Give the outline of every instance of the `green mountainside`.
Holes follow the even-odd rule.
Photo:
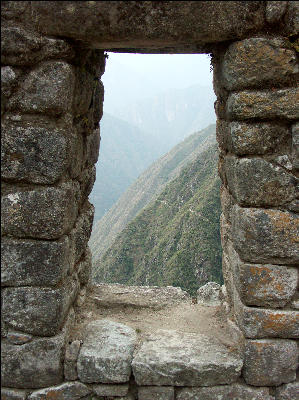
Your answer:
[[[199,287],[209,281],[214,281],[222,283],[221,266],[221,252],[219,223],[220,211],[220,204],[219,193],[220,181],[217,170],[217,162],[218,158],[217,145],[213,144],[204,151],[199,153],[196,158],[181,170],[180,175],[166,185],[158,197],[137,215],[117,237],[110,248],[105,252],[101,259],[95,262],[93,268],[93,277],[96,282],[119,283],[131,285],[139,285],[178,286],[194,295]]]
[[[93,255],[94,263],[98,260],[110,246],[115,238],[138,213],[143,208],[151,201],[156,198],[166,185],[170,181],[178,176],[183,167],[189,162],[193,160],[205,149],[212,143],[215,143],[215,125],[211,125],[199,132],[194,133],[176,146],[170,151],[155,162],[143,173],[139,177],[119,199],[112,207],[94,226],[89,244]]]

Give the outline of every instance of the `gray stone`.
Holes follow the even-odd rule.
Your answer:
[[[282,18],[286,11],[288,3],[285,1],[267,1],[266,10],[266,20],[269,24],[273,24],[278,22]]]
[[[97,162],[99,153],[101,136],[100,135],[100,129],[94,129],[93,133],[87,136],[86,141],[86,162],[87,166],[91,166]]]
[[[83,396],[87,396],[92,391],[88,387],[80,382],[67,382],[58,386],[50,387],[40,390],[33,392],[28,398],[28,400],[47,400],[51,399],[60,400],[77,400],[82,399]]]
[[[65,357],[64,362],[64,373],[65,379],[70,381],[78,379],[77,368],[77,360],[81,344],[80,340],[76,340],[66,345]]]
[[[55,116],[70,111],[72,106],[74,86],[74,76],[73,67],[62,61],[49,61],[41,64],[35,69],[28,74],[18,91],[11,97],[8,103],[8,109],[13,110],[18,110],[29,113],[46,113]]]
[[[79,379],[83,382],[90,383],[123,383],[128,382],[131,374],[131,365],[136,339],[136,331],[125,325],[107,320],[98,320],[88,324],[86,331],[84,340],[78,358],[77,367]]]
[[[160,386],[145,386],[143,387],[139,387],[138,390],[138,400],[174,400],[174,387]]]
[[[1,69],[1,93],[4,97],[8,97],[12,94],[12,90],[16,84],[18,75],[15,71],[11,66],[2,66]]]
[[[36,339],[28,343],[21,345],[13,345],[8,343],[5,339],[2,341],[1,352],[2,361],[1,366],[1,378],[3,386],[19,388],[37,388],[55,385],[63,381],[63,372],[62,363],[63,349],[65,338],[63,333],[55,337]]]
[[[298,363],[298,351],[296,342],[288,340],[274,340],[265,339],[261,340],[249,340],[246,345],[243,372],[243,376],[246,382],[247,383],[254,386],[277,386],[283,383],[288,383],[296,379],[296,371]]]
[[[232,152],[238,155],[254,155],[265,154],[271,152],[278,147],[279,144],[288,137],[289,133],[287,128],[281,125],[266,122],[258,123],[247,123],[234,121],[229,124],[228,139],[228,149]]]
[[[2,234],[15,236],[20,238],[24,237],[44,239],[57,239],[70,230],[77,215],[78,201],[78,187],[72,182],[56,187],[42,187],[30,190],[25,190],[22,188],[17,191],[12,193],[4,194],[1,200],[2,210],[2,219],[1,224],[2,230]]]
[[[223,84],[228,90],[239,90],[254,87],[259,88],[263,85],[271,84],[273,86],[278,83],[289,82],[290,78],[296,79],[298,76],[299,68],[296,59],[296,53],[294,49],[290,48],[288,41],[278,38],[272,38],[255,37],[232,43],[229,47],[224,56],[221,68]]]
[[[267,264],[264,265],[246,264],[239,262],[238,284],[241,300],[247,305],[252,305],[264,307],[284,307],[292,298],[296,292],[298,281],[298,269],[290,267]]]
[[[34,124],[25,127],[14,124],[11,124],[2,126],[1,145],[1,166],[2,176],[4,179],[22,182],[49,184],[56,182],[66,170],[69,161],[68,150],[68,141],[63,130],[60,129],[40,126]]]
[[[230,94],[226,103],[227,114],[230,119],[244,120],[256,118],[266,120],[275,118],[283,118],[287,120],[295,120],[299,118],[299,111],[297,106],[299,97],[298,88],[289,88],[287,89],[277,89],[271,91],[267,90],[263,91],[252,91],[246,90],[239,92]]]
[[[272,206],[277,206],[282,205],[291,201],[295,198],[297,191],[299,194],[299,180],[282,168],[274,165],[267,161],[259,158],[239,158],[232,156],[225,157],[225,169],[228,185],[232,194],[240,205],[245,206],[259,207]]]
[[[76,224],[74,228],[71,232],[70,236],[72,247],[74,262],[77,263],[80,259],[84,252],[86,251],[88,242],[90,237],[92,228],[94,213],[94,206],[87,201],[82,208],[80,214],[77,219]]]
[[[256,388],[252,387],[242,384],[234,384],[230,385],[224,385],[211,387],[191,388],[186,388],[178,389],[177,396],[177,400],[243,400],[274,400],[272,396],[269,395],[269,388]]]
[[[28,334],[17,332],[9,331],[6,336],[7,340],[8,343],[18,345],[22,345],[29,342],[33,340],[33,336]]]
[[[41,241],[7,238],[2,238],[1,249],[1,286],[54,286],[66,275],[69,268],[69,239],[65,236],[57,241]]]
[[[91,276],[92,262],[92,256],[89,247],[87,247],[86,251],[79,263],[77,272],[78,274],[78,278],[81,284],[83,285],[87,285],[90,280]]]
[[[129,388],[129,384],[120,384],[116,385],[110,384],[103,384],[101,385],[93,385],[92,387],[93,391],[97,396],[112,397],[112,396],[119,397],[125,396],[128,394]]]
[[[206,306],[217,306],[221,304],[220,295],[221,286],[218,283],[214,282],[208,282],[208,283],[200,287],[197,291],[197,303],[199,304],[203,304]]]
[[[276,389],[276,400],[298,400],[299,398],[299,382],[297,381],[295,382],[284,384]]]
[[[291,264],[297,264],[299,259],[299,244],[298,239],[299,217],[295,214],[274,209],[241,208],[235,204],[232,213],[232,235],[235,249],[237,250],[242,260],[252,263]]]
[[[5,19],[13,19],[18,17],[22,14],[23,14],[26,9],[28,6],[28,2],[26,1],[16,1],[18,2],[12,1],[4,1],[6,2],[2,2],[1,7],[2,17]]]
[[[78,291],[78,281],[70,280],[63,284],[60,288],[53,289],[49,288],[27,287],[8,288],[4,289],[3,304],[3,318],[6,323],[14,329],[19,330],[36,335],[40,335],[49,336],[57,334],[63,323],[67,315],[69,309]]]
[[[1,388],[1,400],[25,400],[27,396],[27,392],[22,390],[17,390],[9,388]]]
[[[292,170],[293,167],[288,155],[287,154],[283,154],[285,155],[278,156],[275,158],[275,162],[280,165],[289,170]]]
[[[135,354],[132,365],[135,379],[138,385],[155,385],[160,386],[164,385],[179,386],[197,386],[201,385],[210,386],[217,384],[226,384],[234,382],[240,376],[243,363],[240,353],[240,348],[233,352],[229,352],[228,348],[223,344],[213,340],[202,334],[161,330],[156,333],[151,335],[141,346],[139,350]]]
[[[299,123],[297,123],[292,126],[292,154],[293,168],[297,170],[299,170]]]
[[[84,169],[79,178],[81,184],[82,196],[84,199],[88,199],[88,197],[90,194],[93,188],[96,178],[96,167],[94,164],[92,167],[86,168]]]

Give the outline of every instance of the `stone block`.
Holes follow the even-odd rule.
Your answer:
[[[235,42],[230,45],[224,56],[221,67],[223,84],[227,90],[237,90],[249,88],[259,88],[263,85],[271,84],[271,88],[276,85],[290,82],[290,79],[294,81],[298,77],[299,67],[296,61],[296,52],[290,45],[288,41],[281,38],[273,38],[254,37]]]
[[[299,256],[299,241],[298,236],[299,220],[299,216],[290,212],[286,212],[274,209],[241,208],[234,204],[232,212],[232,233],[233,243],[242,260],[251,263],[290,264],[298,264]]]
[[[14,181],[43,184],[51,184],[57,181],[63,174],[66,170],[69,161],[68,144],[68,140],[63,130],[53,127],[44,127],[33,124],[26,127],[14,124],[7,124],[2,126],[1,145],[1,170],[2,178]]]
[[[100,385],[93,385],[92,387],[93,391],[97,396],[108,397],[114,397],[112,396],[118,397],[122,397],[127,395],[129,390],[129,384],[120,384],[116,385],[112,384],[104,384]]]
[[[84,255],[80,261],[78,267],[78,273],[77,271],[79,282],[83,285],[87,285],[91,277],[92,263],[92,256],[90,250],[88,246]]]
[[[9,1],[4,3],[1,6],[2,17],[7,20],[16,18],[23,14],[27,7],[29,6],[27,1],[24,1],[12,2]]]
[[[139,387],[138,390],[138,400],[174,400],[174,387],[168,386],[145,386],[143,387]]]
[[[17,70],[10,66],[2,66],[1,69],[1,98],[3,97],[8,98],[11,94],[13,90],[17,83],[17,80],[19,73]]]
[[[278,23],[285,13],[287,9],[288,3],[285,1],[267,1],[266,10],[266,21],[270,24]]]
[[[78,262],[85,251],[86,251],[88,242],[91,234],[94,214],[94,206],[87,201],[86,201],[77,219],[76,224],[70,235],[70,239],[72,244],[72,248],[74,261],[76,263]]]
[[[258,158],[239,158],[232,156],[225,157],[225,170],[227,182],[229,186],[230,191],[238,203],[243,206],[262,207],[275,206],[279,206],[294,200],[297,192],[299,192],[299,180],[282,168],[274,165],[264,159]]]
[[[58,386],[50,387],[41,390],[35,391],[28,397],[28,400],[47,400],[51,399],[60,400],[79,400],[91,393],[91,389],[90,389],[85,385],[80,382],[66,382]]]
[[[70,137],[70,142],[69,140],[70,146],[69,145],[70,163],[70,168],[69,166],[70,176],[73,178],[79,178],[82,173],[82,169],[84,168],[84,141],[83,136],[80,132],[76,132],[76,134],[72,134]]]
[[[65,357],[64,362],[64,376],[66,380],[71,381],[76,380],[78,379],[77,368],[77,360],[81,344],[80,340],[76,340],[66,345]]]
[[[36,335],[50,336],[57,334],[67,316],[70,307],[78,291],[78,282],[69,279],[64,285],[57,289],[32,287],[26,287],[8,288],[4,289],[3,298],[3,318],[7,325],[15,329]]]
[[[20,239],[15,239],[6,237],[2,238],[1,249],[1,286],[54,286],[65,276],[70,267],[69,262],[70,251],[69,246],[69,239],[65,236],[56,241],[40,241]]]
[[[161,330],[149,336],[142,344],[135,354],[132,365],[134,377],[138,385],[175,386],[212,386],[216,384],[227,384],[236,381],[241,372],[243,361],[237,347],[235,351],[230,352],[225,345],[202,334],[191,333],[166,330]]]
[[[44,113],[55,116],[71,111],[73,99],[74,85],[74,76],[73,67],[67,63],[62,61],[49,61],[41,64],[29,73],[20,87],[14,95],[10,98],[7,106],[9,110],[18,110],[27,113]]]
[[[27,397],[27,392],[22,390],[18,390],[9,388],[1,388],[1,400],[25,400]]]
[[[227,139],[229,151],[238,155],[262,155],[271,152],[277,148],[279,144],[288,137],[289,133],[288,129],[285,126],[273,123],[264,122],[258,123],[250,123],[234,121],[229,124],[228,133],[228,139]]]
[[[78,358],[77,367],[79,379],[83,382],[88,383],[123,383],[128,382],[131,374],[131,365],[136,339],[137,338],[135,330],[125,325],[104,319],[95,321],[88,324],[86,328],[85,337]]]
[[[6,340],[2,340],[1,351],[2,362],[1,367],[1,378],[3,386],[19,388],[38,388],[56,385],[62,382],[63,376],[62,360],[64,348],[65,335],[63,333],[57,336],[49,338],[39,338],[22,345],[15,345],[9,344]]]
[[[2,211],[2,217],[1,226],[3,235],[11,235],[21,239],[25,237],[43,239],[57,239],[70,230],[73,225],[77,215],[78,203],[78,185],[72,182],[55,187],[42,187],[35,189],[27,190],[22,188],[12,193],[5,193],[1,199]]]
[[[75,73],[76,75],[75,87],[74,98],[74,111],[77,118],[84,118],[86,113],[87,113],[93,104],[93,97],[95,89],[97,85],[97,78],[92,74],[90,72],[85,66],[78,66]]]
[[[99,129],[94,129],[92,134],[87,136],[86,139],[86,165],[88,166],[92,166],[98,161],[98,157],[99,153],[101,136],[100,135],[100,129],[98,128]]]
[[[247,305],[251,305],[265,307],[284,307],[292,298],[295,295],[298,283],[298,269],[290,267],[267,264],[263,265],[247,264],[240,262],[238,270],[238,288],[242,302]]]
[[[42,36],[35,32],[33,35],[32,31],[26,30],[19,26],[15,25],[6,25],[3,28],[1,36],[1,45],[2,49],[1,56],[1,62],[4,64],[20,66],[28,66],[36,64],[45,59],[59,58],[60,59],[71,60],[75,54],[73,48],[65,40],[57,38],[53,38]]]
[[[198,304],[202,304],[206,306],[217,306],[221,304],[220,295],[221,287],[218,283],[214,282],[208,282],[208,283],[200,287],[197,291],[197,302]]]
[[[290,383],[284,384],[276,389],[276,400],[298,400],[299,398],[299,383],[297,380],[296,382],[292,382]]]
[[[296,371],[298,364],[298,351],[296,342],[288,340],[274,340],[265,339],[261,340],[249,340],[246,345],[243,371],[242,373],[245,380],[249,385],[258,386],[277,386],[283,383],[288,383],[296,379]]]
[[[229,134],[229,122],[226,121],[219,118],[218,118],[216,122],[216,136],[219,147],[222,151],[226,151],[228,147],[228,143],[227,145]]]
[[[241,120],[254,119],[258,118],[262,120],[276,119],[295,120],[299,118],[299,111],[297,106],[299,99],[299,89],[295,88],[288,88],[288,89],[253,91],[246,90],[239,92],[230,94],[226,104],[227,116],[232,120]]]
[[[101,80],[97,80],[95,89],[93,97],[93,106],[94,110],[93,113],[93,117],[94,127],[96,128],[98,125],[103,115],[103,111],[104,93],[104,86]]]
[[[178,389],[177,396],[177,400],[241,400],[275,400],[269,394],[269,388],[256,388],[252,387],[242,384],[233,384],[231,385],[225,385],[209,387],[202,387],[186,388]]]
[[[88,197],[90,194],[93,188],[96,178],[96,164],[92,166],[84,169],[81,174],[79,178],[79,180],[81,184],[81,190],[83,201],[88,199]]]
[[[28,334],[17,332],[12,331],[8,331],[6,338],[7,338],[7,342],[11,344],[20,345],[30,342],[33,340],[33,336]]]
[[[299,170],[299,123],[297,123],[292,126],[292,161],[293,167],[295,170]]]

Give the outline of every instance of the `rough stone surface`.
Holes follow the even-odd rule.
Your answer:
[[[197,303],[199,304],[203,304],[207,306],[216,306],[221,304],[220,295],[221,286],[218,283],[214,282],[208,282],[208,283],[204,285],[197,290]]]
[[[170,387],[164,386],[147,386],[145,387],[139,387],[138,390],[138,400],[174,400],[174,388],[169,386]]]
[[[129,384],[121,384],[115,385],[111,384],[107,385],[101,384],[103,385],[93,385],[92,388],[94,393],[98,396],[109,397],[114,396],[118,397],[125,396],[128,394],[129,386]]]
[[[66,275],[69,268],[69,239],[65,236],[57,241],[39,241],[8,238],[2,238],[1,247],[1,286],[54,286]]]
[[[252,305],[264,307],[283,307],[290,301],[296,292],[298,281],[298,269],[284,266],[272,265],[268,264],[264,265],[244,264],[240,262],[238,275],[239,285],[238,283],[241,300],[247,305]]]
[[[92,263],[92,258],[90,249],[87,247],[86,251],[78,265],[78,273],[77,271],[79,282],[83,285],[87,285],[90,280],[91,275]]]
[[[299,382],[297,381],[295,382],[284,384],[280,387],[276,389],[276,400],[298,400],[299,398]]]
[[[19,74],[10,66],[2,66],[1,69],[1,99],[3,99],[7,98],[11,95],[12,91],[17,84],[17,78]]]
[[[29,113],[46,113],[50,115],[58,115],[71,110],[74,87],[74,73],[72,67],[65,62],[60,61],[44,62],[29,73],[22,85],[15,94],[10,99],[8,103],[8,110],[18,110]]]
[[[77,360],[81,344],[79,340],[76,340],[66,345],[66,348],[64,362],[64,376],[66,380],[71,381],[78,379],[77,368]]]
[[[1,388],[1,400],[25,400],[27,395],[27,392],[25,391],[17,390],[9,388]]]
[[[232,152],[238,155],[262,155],[273,151],[279,144],[284,139],[289,135],[288,129],[284,126],[278,124],[263,122],[265,123],[247,123],[234,121],[229,124],[229,129],[227,133],[228,139],[228,149]]]
[[[288,4],[286,1],[267,1],[266,10],[266,20],[269,24],[273,24],[278,22],[282,18],[286,11]]]
[[[279,83],[289,82],[290,77],[298,77],[299,68],[296,59],[296,52],[287,41],[280,38],[270,38],[255,37],[233,43],[229,47],[224,56],[222,67],[222,76],[224,86],[229,90],[237,90],[255,87],[259,89],[261,85],[271,84],[272,87]]]
[[[202,334],[188,333],[184,333],[168,330],[161,330],[150,336],[141,346],[141,347],[136,353],[132,364],[134,376],[138,385],[149,385],[196,386],[200,385],[209,386],[217,384],[225,384],[234,382],[240,374],[243,362],[237,348],[234,352],[229,352],[226,346],[213,340]]]
[[[2,127],[1,144],[1,166],[2,176],[4,179],[22,182],[28,182],[45,184],[49,184],[53,183],[59,179],[65,171],[68,163],[68,142],[62,130],[55,128],[50,128],[32,125],[25,127],[10,124]]]
[[[2,341],[1,352],[2,361],[1,366],[1,378],[3,386],[19,388],[37,388],[55,385],[61,383],[63,378],[62,358],[64,342],[65,339],[63,333],[57,336],[49,338],[40,338],[20,346],[10,344],[5,340]]]
[[[299,241],[298,236],[299,218],[296,214],[273,209],[241,208],[235,205],[232,212],[232,234],[234,245],[242,260],[253,263],[290,264],[297,264],[299,259]]]
[[[11,344],[20,345],[27,343],[33,340],[33,336],[28,334],[17,332],[12,331],[8,331],[6,338],[7,338],[7,342]]]
[[[77,205],[78,187],[71,183],[56,187],[43,187],[32,190],[20,190],[4,195],[1,200],[2,208],[2,220],[1,224],[2,230],[2,234],[10,235],[21,238],[24,237],[46,239],[57,239],[67,232],[73,224],[77,214]]]
[[[51,399],[60,400],[77,400],[82,399],[82,397],[86,396],[92,391],[88,387],[80,382],[67,382],[58,386],[50,387],[37,391],[33,392],[28,398],[28,400],[47,400]]]
[[[79,379],[83,382],[90,383],[124,383],[130,380],[131,368],[131,364],[136,338],[136,332],[131,328],[125,325],[106,320],[98,320],[88,324],[84,341],[79,354],[77,365]]]
[[[69,308],[73,301],[78,290],[78,283],[73,280],[69,280],[58,289],[30,287],[6,288],[4,293],[3,302],[3,318],[6,323],[13,328],[19,330],[36,335],[41,335],[48,336],[55,335],[61,327],[67,315]]]
[[[262,340],[249,340],[246,345],[243,372],[243,376],[246,382],[247,383],[254,386],[277,386],[283,383],[288,383],[296,379],[296,371],[298,364],[298,349],[295,341],[285,340],[271,340],[266,339]]]
[[[229,156],[225,158],[225,168],[227,181],[231,191],[236,200],[240,205],[256,207],[275,206],[279,206],[291,201],[295,198],[297,191],[299,192],[299,182],[294,176],[287,172],[282,168],[274,165],[264,159],[256,158],[239,158]]]
[[[299,118],[299,111],[297,106],[299,99],[299,89],[295,88],[290,88],[286,89],[257,91],[251,91],[247,90],[240,92],[230,94],[230,95],[227,101],[227,116],[231,119],[243,120],[257,118],[264,120],[279,118],[278,119],[294,120]]]
[[[299,123],[297,123],[292,126],[292,154],[293,168],[297,170],[299,170]]]
[[[269,388],[256,388],[244,385],[245,384],[233,384],[231,385],[224,385],[211,387],[191,388],[183,388],[178,390],[177,395],[177,400],[243,400],[275,400],[269,394]]]

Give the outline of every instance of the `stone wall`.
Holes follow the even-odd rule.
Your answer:
[[[93,219],[93,207],[87,200],[95,179],[95,169],[100,141],[98,123],[102,116],[103,86],[100,79],[105,67],[104,50],[152,52],[213,52],[214,86],[216,94],[217,134],[220,150],[219,172],[221,177],[223,267],[227,296],[227,311],[230,318],[237,322],[246,339],[242,383],[234,385],[177,389],[160,386],[139,388],[139,399],[214,399],[215,395],[234,399],[272,398],[294,400],[298,393],[296,374],[298,359],[298,277],[299,255],[298,230],[298,116],[298,45],[294,36],[298,31],[298,2],[140,2],[52,2],[2,1],[1,112],[2,134],[2,298],[2,399],[50,399],[53,394],[59,399],[91,398],[91,389],[77,380],[73,381],[71,369],[76,363],[80,342],[67,345],[77,306],[83,303],[90,275],[91,259],[87,246]],[[133,394],[127,395],[128,389],[108,387],[93,392],[98,397],[135,398]]]

